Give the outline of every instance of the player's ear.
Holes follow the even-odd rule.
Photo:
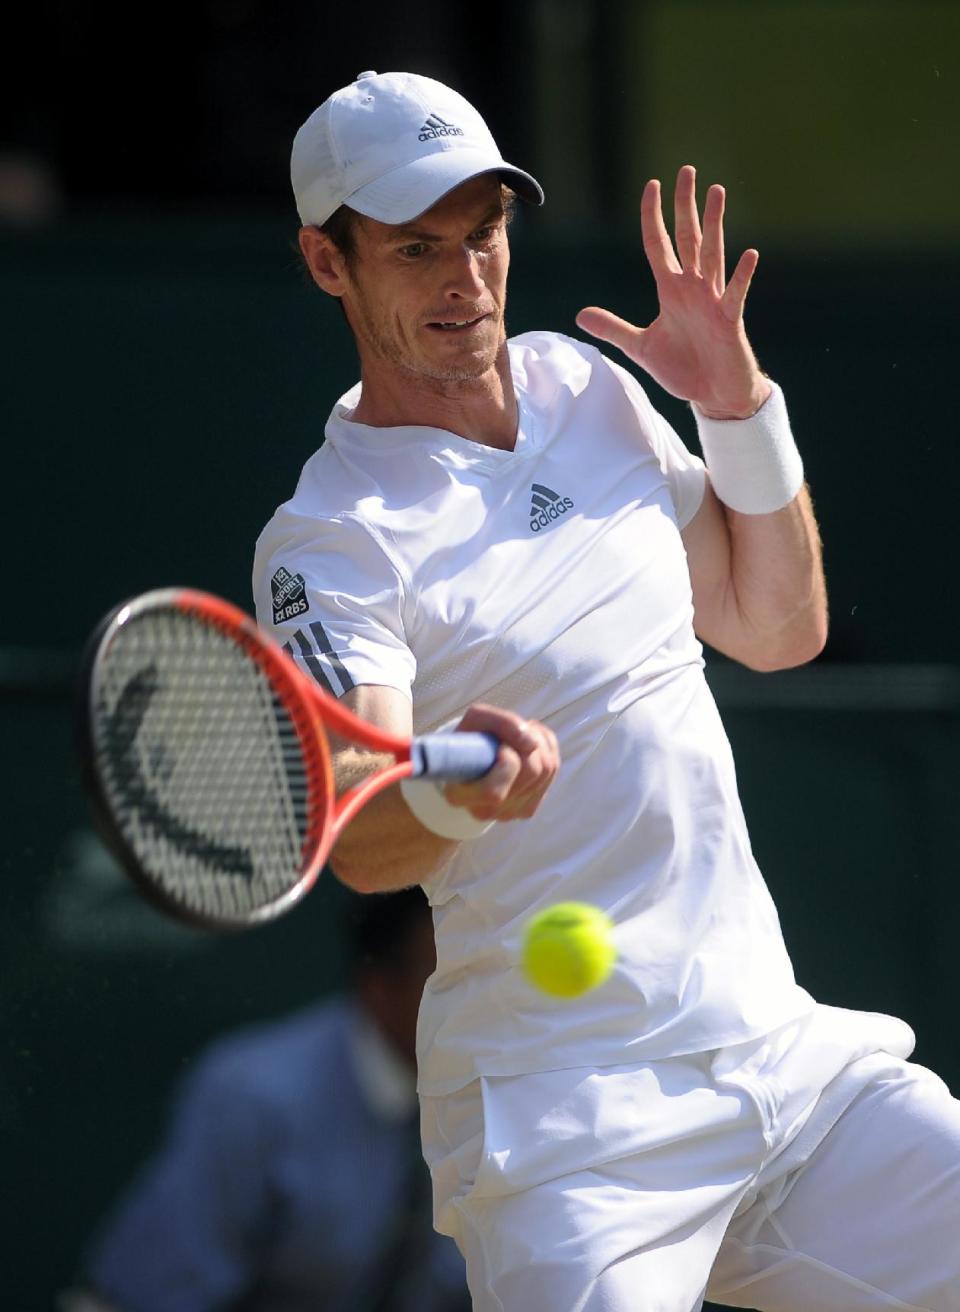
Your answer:
[[[343,296],[348,286],[346,257],[326,233],[322,232],[318,226],[309,225],[301,228],[299,234],[299,245],[308,269],[315,283],[328,294],[338,297]]]

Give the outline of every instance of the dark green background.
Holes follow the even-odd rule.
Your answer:
[[[960,1087],[954,1006],[960,869],[956,419],[960,198],[956,175],[960,43],[955,4],[699,2],[593,5],[559,2],[509,8],[523,41],[478,46],[467,78],[396,17],[389,48],[356,32],[336,53],[350,67],[412,67],[450,77],[481,102],[508,154],[543,177],[553,208],[521,218],[515,234],[510,331],[546,327],[572,332],[576,309],[599,302],[643,324],[656,312],[630,208],[643,178],[691,160],[730,188],[729,252],[756,243],[763,255],[747,318],[763,367],[784,385],[822,525],[831,595],[832,639],[814,670],[765,677],[710,664],[731,737],[756,852],[777,900],[800,980],[826,1003],[898,1013],[917,1030],[917,1056]],[[83,192],[51,225],[0,230],[0,337],[7,600],[0,614],[0,711],[5,831],[0,889],[0,959],[3,974],[0,1121],[7,1129],[3,1233],[12,1239],[4,1302],[27,1311],[53,1306],[98,1218],[161,1129],[171,1084],[210,1035],[300,1004],[343,978],[339,925],[347,897],[328,879],[284,922],[247,936],[212,940],[166,925],[137,903],[90,834],[73,755],[66,687],[81,641],[100,614],[124,595],[170,582],[203,586],[248,605],[253,539],[318,443],[331,401],[356,379],[354,357],[339,315],[301,276],[289,204],[155,205],[143,196],[122,203]],[[127,154],[111,169],[111,139],[92,130],[60,160],[79,195],[87,167],[113,180],[139,162]],[[189,142],[185,125],[196,105],[170,104],[169,149],[223,164],[220,144]],[[338,80],[318,57],[318,93],[283,110],[285,140],[270,147],[281,167],[294,126]],[[683,436],[693,440],[689,413],[650,387]],[[482,95],[510,65],[511,96]],[[81,95],[74,106],[85,127],[111,121],[88,110]]]

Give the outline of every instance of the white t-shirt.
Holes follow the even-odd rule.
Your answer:
[[[424,884],[434,910],[438,963],[425,991],[418,1034],[421,1091],[448,1093],[478,1077],[665,1058],[747,1040],[808,1011],[813,1001],[795,983],[772,902],[752,855],[738,796],[731,751],[703,673],[702,650],[694,634],[689,572],[680,533],[701,504],[705,473],[629,374],[590,346],[558,334],[539,332],[515,337],[508,346],[521,417],[515,450],[491,449],[442,430],[420,427],[375,428],[351,422],[359,384],[334,406],[323,447],[307,462],[293,499],[279,508],[258,541],[253,580],[259,620],[321,684],[339,695],[362,682],[391,686],[411,697],[415,733],[454,723],[472,701],[487,701],[549,724],[561,743],[562,767],[534,819],[500,824],[459,847],[451,863]],[[615,921],[619,959],[608,982],[575,1002],[550,999],[529,985],[518,963],[523,927],[532,913],[571,898],[602,907]]]

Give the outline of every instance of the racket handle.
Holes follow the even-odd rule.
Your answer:
[[[490,734],[473,732],[449,732],[423,735],[411,741],[410,759],[413,764],[413,777],[453,780],[468,780],[478,778],[488,772],[497,760],[499,741]]]

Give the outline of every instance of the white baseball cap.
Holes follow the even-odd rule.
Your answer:
[[[401,72],[379,74],[369,71],[359,74],[354,83],[334,93],[310,115],[295,135],[291,160],[292,185],[300,218],[304,225],[321,225],[343,204],[371,218],[390,224],[406,223],[428,210],[452,189],[476,175],[496,171],[521,198],[541,205],[544,191],[532,176],[504,161],[484,120],[462,96],[432,78]]]

